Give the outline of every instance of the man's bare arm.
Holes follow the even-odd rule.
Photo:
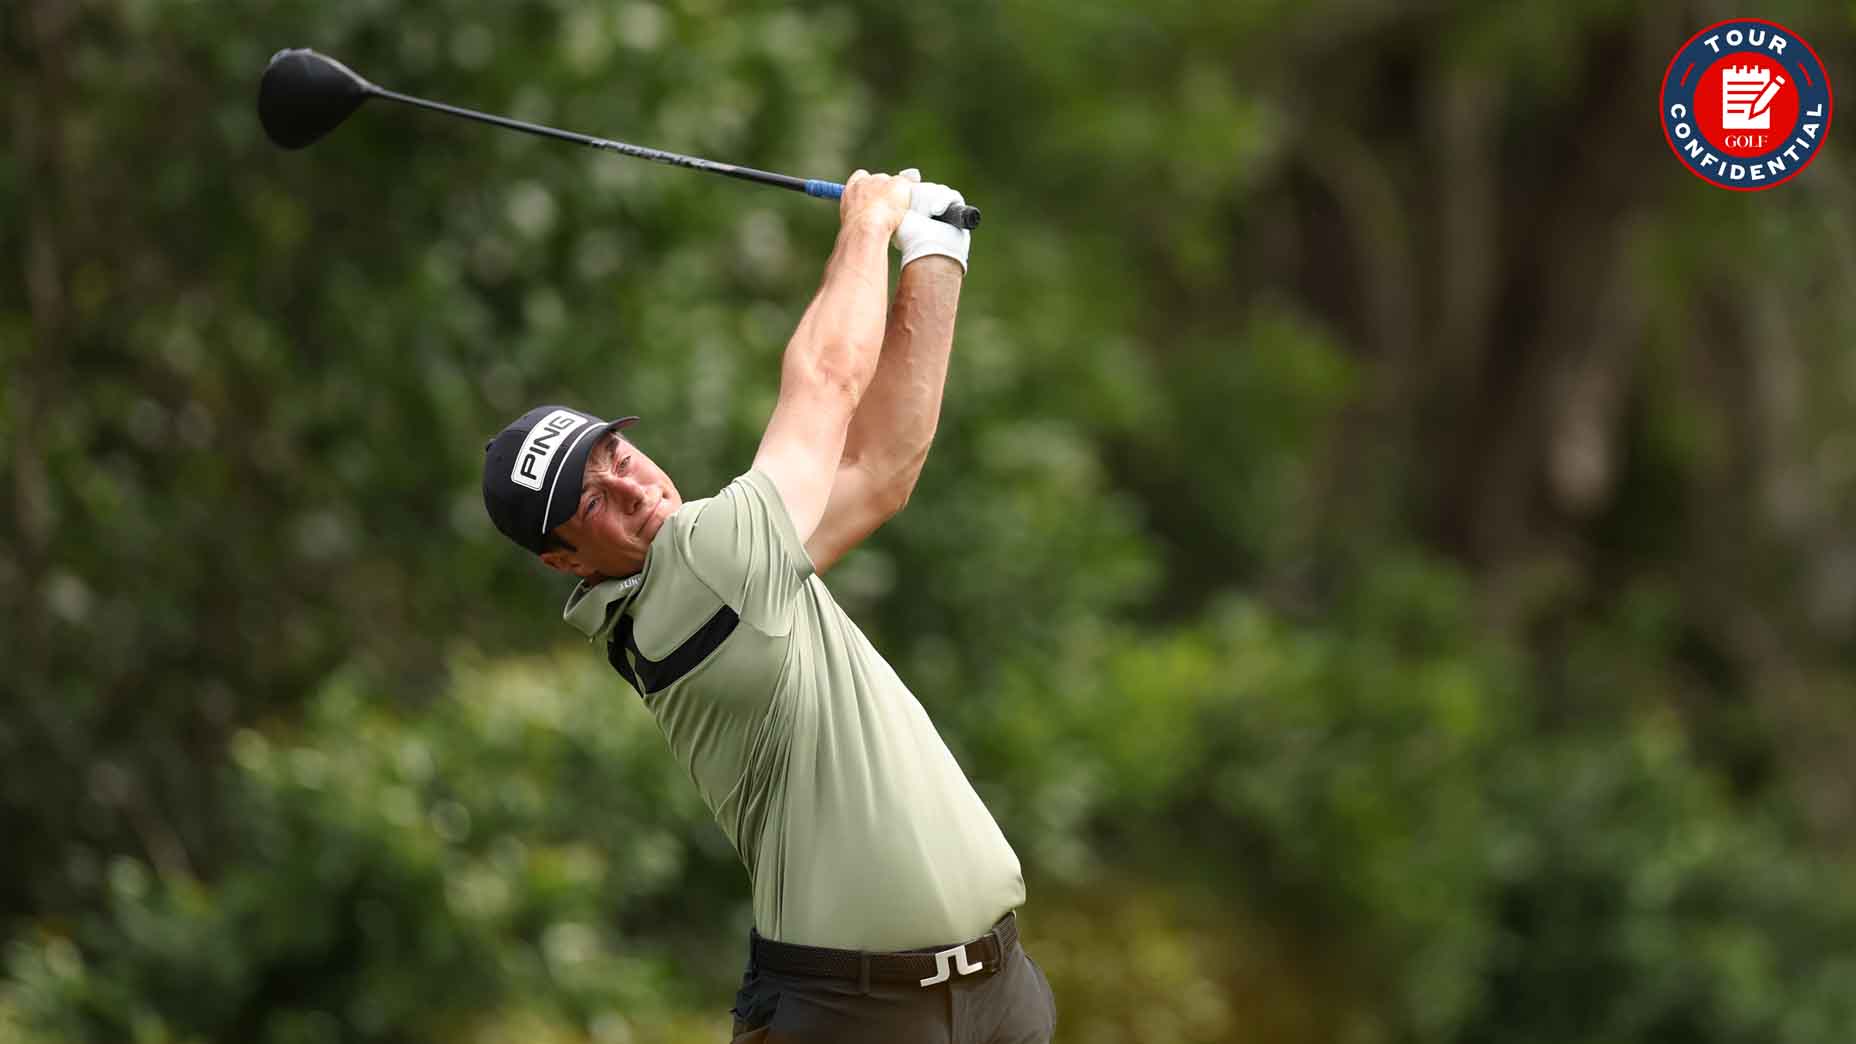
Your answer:
[[[908,183],[902,179],[856,172],[848,182],[841,203],[841,230],[819,290],[801,320],[783,356],[779,396],[753,464],[773,481],[802,542],[813,534],[826,509],[853,418],[872,381],[885,324],[888,241],[908,206]]]
[[[926,256],[907,265],[901,273],[895,298],[890,308],[877,370],[851,418],[841,459],[824,514],[805,546],[818,571],[822,573],[904,507],[921,473],[937,428],[964,270],[958,262],[943,256]]]

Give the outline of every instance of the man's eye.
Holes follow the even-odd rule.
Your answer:
[[[599,506],[602,500],[601,496],[596,494],[588,498],[585,510],[588,515],[592,514]]]
[[[622,473],[627,470],[632,458],[629,454],[622,458],[618,470]]]

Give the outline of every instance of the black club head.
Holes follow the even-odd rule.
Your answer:
[[[339,125],[376,90],[372,84],[338,61],[308,49],[286,49],[273,56],[260,81],[259,116],[266,133],[275,144],[285,149],[299,149],[315,142]]]

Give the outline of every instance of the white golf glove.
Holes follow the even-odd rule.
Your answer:
[[[961,193],[945,185],[920,181],[919,169],[911,168],[902,171],[899,175],[919,182],[911,187],[911,206],[894,234],[893,245],[901,252],[901,265],[905,267],[916,259],[931,255],[947,256],[957,261],[965,272],[968,266],[970,232],[933,218],[952,204],[965,204]]]

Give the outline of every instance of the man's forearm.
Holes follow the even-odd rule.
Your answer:
[[[888,270],[888,232],[876,225],[861,222],[842,226],[818,291],[797,326],[782,361],[783,380],[828,380],[840,385],[855,405],[866,392],[877,366],[878,349],[883,341]]]
[[[930,255],[904,267],[889,314],[876,371],[851,421],[843,461],[868,472],[879,491],[905,501],[919,475],[937,427],[954,330],[958,303],[964,273],[957,261]]]

